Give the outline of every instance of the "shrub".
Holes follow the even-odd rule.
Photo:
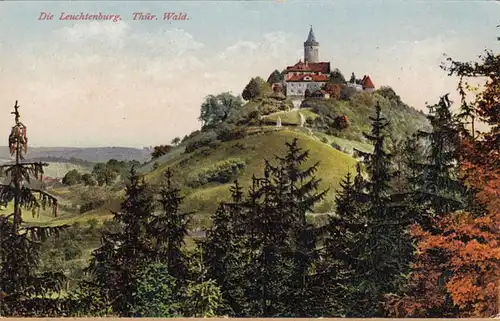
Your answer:
[[[218,130],[217,133],[217,139],[221,140],[222,141],[227,141],[240,139],[245,137],[245,135],[246,131],[244,127],[232,125],[233,124],[222,124]]]
[[[89,229],[95,229],[98,225],[99,223],[97,219],[93,218],[92,218],[87,221],[87,226],[88,224]]]
[[[95,186],[97,183],[95,179],[91,174],[87,173],[86,173],[81,176],[81,182],[86,186]]]
[[[200,155],[207,156],[207,157],[213,153],[213,147],[209,146],[204,146],[206,147],[202,147],[197,150],[197,154]]]
[[[204,133],[199,135],[195,138],[187,143],[185,150],[185,153],[190,153],[200,148],[200,147],[217,145],[217,137],[216,133],[212,132],[206,132]]]
[[[261,115],[268,115],[279,111],[282,110],[282,106],[285,104],[282,102],[276,101],[275,99],[267,98],[261,100],[261,104],[259,105],[258,109]]]
[[[345,86],[342,90],[340,95],[340,99],[343,100],[348,100],[354,95],[357,93],[357,90],[354,88],[347,86]]]
[[[261,93],[260,85],[256,78],[252,78],[245,88],[244,89],[242,93],[242,98],[248,101],[253,99],[259,96]]]
[[[182,141],[183,141],[194,138],[195,137],[201,134],[201,131],[200,130],[196,130],[194,131],[188,135],[185,136]]]
[[[343,116],[337,116],[334,120],[334,124],[335,128],[339,130],[343,130],[348,128],[350,124],[348,117],[345,115],[341,115]]]
[[[256,110],[252,111],[247,115],[247,125],[253,126],[260,125],[261,115],[260,111]]]
[[[204,185],[210,182],[214,182],[224,184],[229,182],[236,177],[241,170],[246,166],[246,163],[242,160],[238,158],[231,158],[217,163],[207,168],[203,169],[188,176],[188,186],[195,188],[199,186]]]
[[[62,183],[69,186],[79,184],[81,181],[82,177],[80,173],[75,169],[74,169],[67,172],[62,180]]]
[[[167,265],[159,263],[155,263],[148,266],[142,271],[137,281],[137,290],[135,294],[136,303],[133,309],[135,313],[141,317],[174,317],[179,315],[180,305],[176,300],[177,280],[171,276]]]
[[[152,159],[155,159],[160,157],[170,152],[173,148],[173,146],[169,145],[158,145],[160,146],[156,146],[153,148],[153,152],[151,154]]]
[[[352,106],[361,106],[359,105],[366,106],[374,106],[375,102],[373,97],[374,96],[369,93],[365,92],[356,92],[355,94],[351,96],[350,100]]]
[[[95,201],[90,201],[83,204],[80,208],[80,214],[82,214],[88,212],[101,206],[105,203],[104,202],[103,200],[93,200]]]

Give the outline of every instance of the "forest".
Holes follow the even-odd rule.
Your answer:
[[[49,192],[24,184],[40,177],[46,164],[38,161],[24,162],[27,146],[26,125],[21,122],[21,109],[16,101],[13,113],[15,120],[9,139],[10,151],[16,162],[0,166],[11,181],[0,186],[0,201],[14,203],[12,215],[0,216],[0,315],[21,317],[106,316],[135,317],[437,317],[490,317],[500,313],[500,229],[500,55],[487,51],[474,62],[461,62],[448,58],[441,68],[459,80],[457,87],[461,100],[453,103],[445,93],[425,114],[430,126],[404,138],[400,145],[388,144],[391,116],[383,113],[380,104],[375,101],[369,116],[370,128],[359,128],[359,134],[372,146],[370,150],[357,151],[359,158],[354,171],[345,171],[339,188],[333,191],[321,185],[323,176],[318,174],[319,161],[310,158],[312,151],[303,147],[297,138],[287,141],[282,153],[261,159],[263,171],[258,175],[253,175],[247,185],[235,178],[228,192],[230,198],[218,204],[204,238],[196,239],[194,246],[185,247],[190,224],[196,213],[184,209],[185,200],[177,177],[184,175],[181,167],[167,167],[158,183],[147,181],[135,166],[127,166],[125,194],[117,212],[113,211],[113,222],[99,230],[78,228],[67,224],[44,226],[24,222],[23,211],[30,211],[34,217],[48,206],[58,215],[58,199]],[[83,234],[95,234],[100,240],[75,287],[69,288],[64,270],[41,264],[42,249],[63,239],[78,239]],[[322,225],[311,223],[305,216],[331,192],[335,195],[335,213]],[[479,122],[489,125],[485,131],[476,130]],[[63,249],[68,257],[74,256],[69,247]],[[157,158],[169,151],[156,149]],[[196,184],[205,184],[198,174]],[[481,86],[473,86],[479,79]]]

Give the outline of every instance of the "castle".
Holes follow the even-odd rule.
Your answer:
[[[284,81],[286,88],[286,93],[287,97],[299,99],[304,98],[307,89],[311,93],[322,93],[322,86],[328,82],[331,71],[330,62],[319,62],[319,43],[315,37],[312,26],[311,27],[307,39],[304,43],[304,61],[300,60],[294,65],[286,67]],[[375,87],[369,76],[365,75],[360,84],[352,83],[348,83],[347,86],[355,88],[356,90],[373,91]]]

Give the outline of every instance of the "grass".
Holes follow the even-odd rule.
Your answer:
[[[264,117],[265,120],[269,122],[276,123],[279,116],[281,119],[282,125],[300,125],[300,113],[302,113],[306,119],[310,117],[310,118],[314,119],[319,116],[308,108],[304,108],[299,110],[283,111],[274,113]]]
[[[22,208],[21,211],[23,220],[29,225],[33,224],[48,225],[53,221],[54,217],[51,208],[47,207],[45,211],[40,209],[40,216],[33,216],[32,211]],[[13,202],[10,202],[7,207],[0,208],[0,216],[6,216],[12,214],[14,210],[14,206]]]
[[[35,224],[42,226],[49,226],[78,223],[85,224],[90,220],[97,220],[98,223],[101,223],[112,218],[113,215],[111,211],[118,211],[120,206],[121,198],[124,194],[123,190],[114,192],[108,190],[110,187],[100,187],[96,186],[92,187],[86,187],[79,184],[74,186],[67,186],[49,189],[48,191],[58,199],[58,216],[54,217],[52,210],[49,206],[44,210],[40,209],[39,216],[32,216],[32,210],[22,209],[22,216],[27,225]],[[80,205],[84,202],[83,197],[88,191],[105,193],[108,200],[103,206],[94,210],[80,214],[77,208],[72,208],[72,205]],[[13,211],[13,202],[10,202],[6,208],[0,208],[0,215],[10,215]]]
[[[304,103],[313,110],[327,110],[332,111],[338,115],[346,115],[351,125],[341,133],[341,137],[354,141],[364,141],[362,134],[364,132],[370,132],[371,128],[371,122],[370,117],[374,116],[375,110],[374,106],[378,102],[382,108],[382,117],[387,117],[390,121],[390,125],[388,129],[393,138],[397,140],[402,139],[421,129],[429,129],[429,124],[425,116],[409,106],[389,100],[377,94],[372,95],[365,93],[359,93],[351,97],[350,101],[325,100],[311,99]]]
[[[329,189],[326,199],[313,210],[318,213],[329,212],[332,206],[335,192],[341,179],[356,162],[350,155],[354,148],[367,152],[372,151],[372,146],[354,139],[363,131],[369,131],[369,117],[374,111],[367,100],[372,99],[363,94],[351,101],[310,101],[311,105],[320,104],[338,114],[346,114],[352,125],[340,138],[319,132],[308,133],[308,128],[300,128],[300,112],[307,118],[315,118],[319,116],[308,108],[301,108],[300,110],[282,111],[265,116],[265,120],[273,125],[280,116],[283,127],[278,131],[274,125],[247,128],[253,134],[242,139],[220,143],[215,149],[203,153],[199,150],[186,154],[185,147],[186,142],[182,143],[167,154],[147,164],[139,169],[139,173],[144,174],[147,182],[157,184],[163,181],[163,173],[169,167],[174,170],[174,179],[181,189],[184,198],[183,210],[196,212],[196,222],[204,225],[208,224],[206,217],[214,213],[219,203],[228,200],[230,184],[209,183],[196,188],[188,187],[186,183],[192,173],[205,170],[218,162],[233,158],[239,158],[246,163],[245,167],[239,174],[238,180],[244,188],[250,187],[252,175],[262,176],[265,158],[272,160],[276,154],[281,155],[285,152],[285,142],[298,138],[299,146],[310,151],[310,165],[316,161],[321,161],[316,176],[322,179],[321,189]],[[29,212],[24,214],[27,221],[43,224],[70,224],[74,222],[84,223],[92,219],[101,222],[112,217],[111,210],[118,211],[123,191],[117,192],[107,191],[106,196],[109,201],[103,207],[81,214],[74,210],[62,211],[57,218],[50,217],[50,212],[40,214],[40,218],[33,218]],[[421,115],[407,108],[397,108],[382,100],[383,113],[392,118],[394,128],[405,132],[410,131],[415,124],[409,124],[408,120],[413,116],[416,124],[422,123]],[[82,194],[89,189],[80,186],[49,190],[68,208],[72,204],[82,204]],[[341,147],[343,152],[330,147],[333,143]],[[158,168],[153,170],[153,163],[158,163]],[[344,136],[352,131],[353,137]]]
[[[354,148],[361,151],[366,152],[372,152],[373,150],[373,146],[369,144],[350,140],[339,137],[328,135],[324,133],[314,133],[314,135],[320,139],[326,139],[328,144],[330,144],[334,143],[338,145],[344,149],[347,153],[352,154]]]
[[[370,129],[369,118],[373,113],[373,108],[363,101],[366,97],[362,96],[353,102],[314,101],[310,104],[323,104],[337,113],[347,115],[352,125],[340,138],[319,132],[310,132],[308,128],[299,127],[301,112],[306,119],[319,117],[309,108],[277,112],[264,117],[269,126],[259,127],[250,127],[246,130],[253,133],[245,138],[221,143],[211,150],[197,150],[192,153],[185,153],[185,141],[166,155],[149,162],[139,169],[149,183],[157,184],[163,181],[165,170],[170,167],[174,172],[174,181],[180,188],[183,197],[182,210],[196,212],[192,217],[190,230],[205,229],[211,225],[210,217],[215,211],[220,202],[229,200],[229,184],[209,183],[197,188],[188,187],[186,183],[194,172],[202,172],[217,163],[232,158],[237,158],[245,161],[245,167],[238,175],[238,180],[246,191],[251,184],[253,175],[259,177],[263,176],[264,158],[273,161],[275,155],[283,155],[286,150],[285,143],[297,138],[299,147],[309,151],[309,160],[304,166],[309,166],[319,161],[318,171],[314,175],[321,179],[320,190],[329,189],[325,200],[316,206],[313,213],[308,216],[308,220],[320,225],[326,222],[334,202],[334,197],[342,179],[350,168],[353,173],[356,160],[350,156],[354,148],[366,152],[372,152],[372,146],[359,141],[360,133]],[[23,210],[23,218],[27,224],[48,225],[57,225],[78,223],[85,225],[92,219],[99,224],[114,217],[111,211],[118,211],[124,194],[123,190],[118,191],[111,187],[86,187],[79,185],[53,188],[48,191],[58,198],[61,205],[58,217],[53,217],[51,209],[40,211],[40,217],[33,217],[31,211]],[[382,100],[383,113],[392,119],[392,128],[401,134],[409,132],[423,123],[422,116],[407,108],[395,108]],[[70,207],[74,204],[79,205],[102,192],[107,202],[101,207],[82,214]],[[89,172],[81,166],[62,163],[52,163],[47,170],[45,176],[62,177],[68,171],[74,168],[81,172]],[[96,238],[83,245],[83,255],[78,259],[87,262],[93,249],[98,246],[100,240]],[[185,240],[185,248],[192,248],[194,244],[194,237],[188,236]],[[8,208],[0,209],[0,215],[7,215],[13,212],[13,205],[9,204]],[[280,116],[283,128],[277,129],[274,125]],[[339,151],[332,147],[333,143],[341,147],[344,152]],[[159,167],[153,170],[155,162]]]
[[[300,147],[310,151],[310,158],[306,166],[320,161],[316,176],[322,179],[320,189],[329,189],[327,199],[314,209],[318,212],[325,212],[330,210],[332,205],[335,191],[339,186],[340,181],[350,167],[355,166],[355,160],[348,155],[336,150],[330,146],[321,142],[316,138],[298,130],[284,128],[246,137],[240,140],[225,142],[221,144],[208,155],[195,152],[191,154],[185,154],[168,162],[146,175],[146,180],[153,182],[161,182],[164,171],[169,167],[175,170],[175,180],[181,186],[185,186],[184,182],[188,180],[188,175],[194,171],[209,167],[215,163],[230,158],[240,158],[246,162],[246,166],[237,179],[244,188],[250,187],[252,175],[263,176],[264,159],[274,160],[274,155],[282,155],[285,151],[285,143],[297,138]],[[182,192],[185,196],[183,204],[185,210],[195,211],[201,214],[213,214],[219,202],[228,200],[230,184],[208,184],[196,189],[183,188]]]
[[[55,178],[63,178],[68,171],[75,169],[79,172],[82,173],[90,173],[92,170],[92,168],[86,167],[81,165],[77,165],[69,163],[57,162],[48,162],[48,166],[44,168],[44,176],[47,176]]]

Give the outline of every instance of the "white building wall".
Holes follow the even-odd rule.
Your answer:
[[[321,89],[322,85],[323,87],[324,82],[287,82],[287,96],[304,96],[306,89],[310,89],[311,93],[317,90]]]

